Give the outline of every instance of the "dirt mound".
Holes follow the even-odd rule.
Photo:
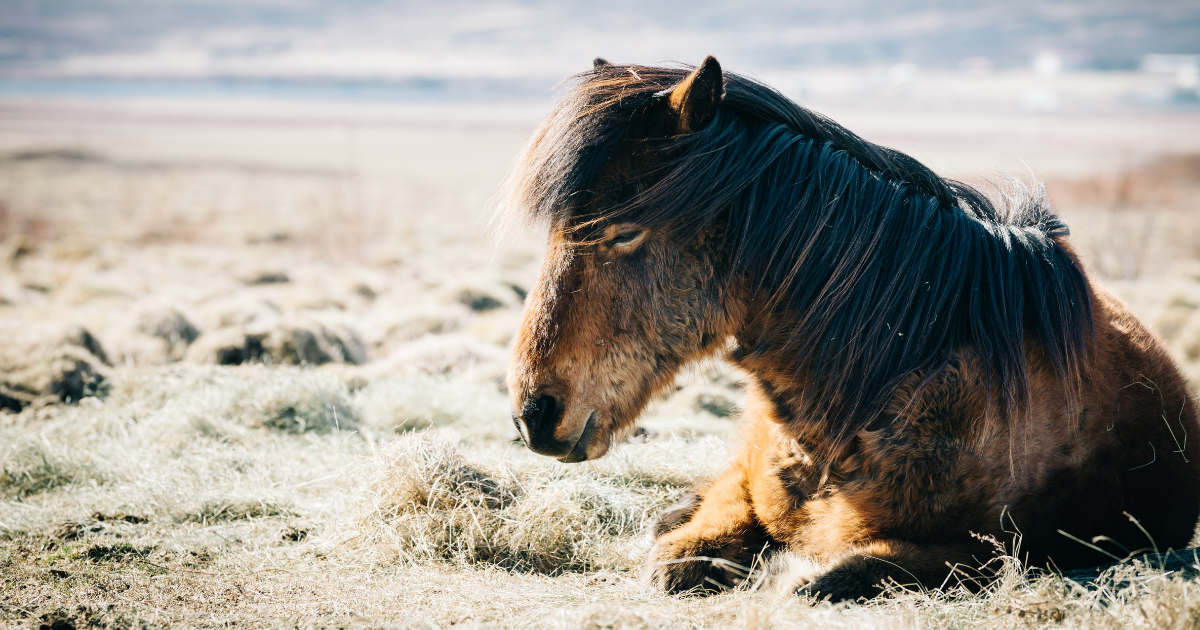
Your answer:
[[[358,334],[346,326],[301,318],[276,321],[272,323],[256,322],[242,326],[230,326],[200,335],[187,350],[185,360],[195,363],[226,365],[236,365],[259,362],[276,365],[318,365],[334,363],[364,364],[368,359],[366,349]]]
[[[457,302],[475,312],[480,313],[503,308],[513,308],[520,309],[526,293],[522,288],[508,283],[479,281],[473,281],[462,283],[456,283],[458,287],[448,287],[446,296],[448,302]]]
[[[162,364],[182,360],[188,348],[201,334],[200,330],[189,317],[173,306],[156,305],[142,309],[137,318],[136,339],[142,343],[136,347],[136,351],[126,348],[118,348],[118,353],[122,351],[133,354],[138,364]]]
[[[81,326],[0,324],[0,338],[5,340],[4,347],[0,348],[0,409],[18,411],[34,403],[75,402],[96,392],[104,380],[109,362],[103,347],[89,331]]]

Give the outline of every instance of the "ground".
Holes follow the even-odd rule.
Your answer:
[[[648,550],[645,528],[659,510],[720,469],[735,431],[743,377],[718,362],[694,367],[645,414],[639,432],[601,461],[568,466],[527,453],[515,440],[502,380],[510,341],[540,256],[539,234],[491,234],[488,202],[539,113],[538,107],[198,105],[194,103],[0,101],[0,540],[0,621],[28,627],[406,627],[566,628],[835,627],[856,628],[1195,627],[1200,624],[1198,584],[1139,565],[1091,589],[1052,575],[1035,574],[1010,558],[1000,582],[983,594],[902,592],[865,604],[831,605],[776,592],[759,566],[747,588],[711,597],[669,597],[645,588],[638,573]],[[1200,117],[1190,114],[931,113],[925,106],[887,111],[843,107],[827,113],[868,137],[912,152],[951,175],[972,180],[1027,159],[1068,221],[1089,268],[1161,334],[1194,384],[1200,381]]]

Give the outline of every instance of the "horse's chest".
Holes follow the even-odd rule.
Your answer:
[[[834,554],[864,540],[897,536],[934,535],[978,521],[978,514],[986,509],[988,491],[984,467],[962,437],[935,431],[896,431],[886,429],[861,434],[843,453],[829,461],[819,461],[812,456],[812,449],[795,440],[781,439],[761,457],[751,485],[752,502],[759,520],[773,537],[803,551],[820,555]]]

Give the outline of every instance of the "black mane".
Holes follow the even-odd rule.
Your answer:
[[[621,206],[607,209],[603,220],[635,215],[640,223],[680,230],[682,238],[722,221],[732,256],[731,277],[748,277],[799,317],[789,342],[800,358],[795,370],[809,382],[801,415],[828,423],[834,443],[847,439],[872,421],[903,381],[916,373],[933,374],[945,366],[958,348],[975,347],[984,366],[986,380],[1008,410],[1022,406],[1030,394],[1024,343],[1027,333],[1039,339],[1073,406],[1092,332],[1089,287],[1069,252],[1056,241],[1069,234],[1065,225],[1050,209],[1040,186],[1011,188],[995,202],[969,185],[941,178],[910,156],[866,141],[755,80],[726,73],[726,97],[713,121],[698,132],[668,140],[656,183]],[[660,108],[666,92],[686,76],[689,69],[609,65],[575,76],[564,98],[535,134],[508,183],[505,210],[520,219],[553,222],[567,217],[585,201],[594,178],[616,147]]]

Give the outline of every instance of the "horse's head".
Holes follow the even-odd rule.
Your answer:
[[[723,78],[719,64],[711,58],[643,111],[597,171],[579,206],[551,221],[549,239],[539,277],[527,299],[522,324],[515,341],[508,379],[515,424],[530,450],[571,463],[601,457],[623,430],[629,428],[654,394],[669,385],[683,364],[720,348],[731,333],[718,226],[681,238],[680,231],[658,222],[640,221],[638,213],[612,213],[664,177],[655,170],[664,149],[677,137],[703,129],[715,115],[723,96]]]

